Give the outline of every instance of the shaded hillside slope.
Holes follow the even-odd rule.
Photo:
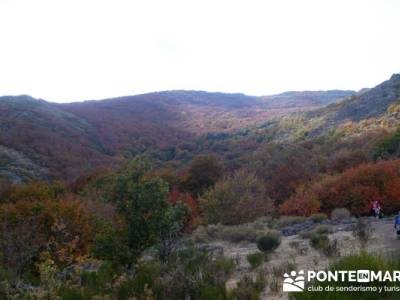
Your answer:
[[[400,123],[400,116],[396,108],[400,103],[400,74],[394,74],[390,79],[370,89],[365,89],[356,94],[322,108],[311,111],[288,116],[284,116],[280,119],[268,121],[260,127],[262,134],[268,136],[268,139],[281,140],[288,140],[303,139],[309,137],[314,137],[334,132],[349,135],[354,133],[361,134],[370,130],[391,130],[397,127]]]
[[[390,105],[397,101],[400,101],[400,74],[394,74],[390,79],[380,84],[373,88],[355,95],[348,100],[333,104],[324,109],[321,110],[314,113],[310,113],[311,116],[326,115],[331,121],[340,122],[347,120],[358,121],[373,117],[377,117],[386,112]]]
[[[7,166],[14,165],[7,173],[12,173],[16,180],[23,180],[29,173],[34,178],[52,177],[61,178],[76,176],[82,171],[102,164],[109,160],[107,150],[96,140],[95,128],[85,120],[60,109],[55,105],[42,100],[38,100],[28,96],[0,97],[0,146],[0,153],[2,160],[3,175],[7,170]],[[16,159],[17,156],[23,160]],[[26,165],[26,160],[30,161]]]

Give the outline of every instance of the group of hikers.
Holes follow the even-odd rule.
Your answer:
[[[371,202],[371,215],[372,215],[376,218],[382,218],[383,216],[383,214],[381,206],[378,200],[375,200]],[[395,216],[394,223],[394,227],[396,231],[397,235],[397,238],[400,239],[400,212]]]

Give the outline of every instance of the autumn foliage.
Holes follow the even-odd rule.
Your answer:
[[[188,232],[192,231],[195,227],[199,225],[201,221],[200,215],[200,211],[199,207],[198,202],[193,196],[187,193],[181,192],[177,186],[173,186],[169,195],[169,201],[174,204],[181,202],[182,203],[186,205],[190,210],[190,215],[185,225],[185,230]]]
[[[180,185],[183,190],[188,192],[197,197],[201,192],[202,193],[207,189],[214,185],[217,181],[223,174],[223,165],[217,157],[213,156],[207,156],[201,155],[194,158],[191,164],[188,169],[182,177],[180,181]]]
[[[217,182],[214,187],[208,190],[200,199],[200,203],[204,217],[208,223],[220,223],[228,225],[235,225],[253,221],[257,218],[273,213],[273,201],[265,195],[265,189],[262,181],[253,173],[243,170],[238,170],[233,175],[225,177]]]
[[[3,255],[3,264],[20,272],[32,267],[34,263],[43,252],[48,253],[53,261],[60,267],[68,265],[77,261],[81,258],[87,255],[94,233],[94,229],[90,215],[83,209],[78,201],[70,199],[56,199],[36,200],[28,199],[15,202],[5,203],[0,206],[1,251]]]
[[[348,170],[338,175],[330,176],[325,177],[310,186],[306,189],[300,190],[280,207],[281,213],[288,214],[292,214],[309,215],[317,210],[317,204],[320,205],[320,210],[328,213],[338,207],[347,207],[354,215],[366,215],[370,213],[371,206],[371,202],[376,200],[379,201],[385,214],[389,214],[396,213],[400,208],[400,160],[382,161],[377,163],[363,164]],[[315,206],[313,210],[303,209],[314,202]]]
[[[302,186],[297,190],[296,195],[290,198],[286,201],[280,206],[280,210],[281,214],[286,215],[293,215],[308,216],[313,214],[319,212],[321,207],[320,203],[316,198],[314,194]]]

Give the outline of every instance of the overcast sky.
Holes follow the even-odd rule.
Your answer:
[[[254,95],[272,94],[288,90],[357,89],[374,86],[400,70],[400,0],[371,0],[262,0],[258,1],[212,0],[144,0],[140,1],[130,0],[25,0],[0,0],[0,95],[26,94],[52,101],[63,102],[91,99],[97,99],[155,91],[177,89],[189,89],[228,92],[239,92]]]

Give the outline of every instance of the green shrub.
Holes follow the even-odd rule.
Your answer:
[[[320,223],[325,220],[327,219],[327,215],[323,213],[315,213],[317,214],[313,214],[308,218],[311,220],[316,223]]]
[[[202,210],[205,221],[209,224],[221,223],[227,225],[236,225],[251,222],[269,213],[273,210],[273,201],[266,198],[265,189],[263,181],[254,174],[245,170],[238,170],[231,175],[218,180],[215,185],[204,193],[199,199],[199,203]]]
[[[268,253],[273,251],[280,245],[281,241],[280,236],[276,233],[271,232],[261,237],[257,240],[257,246],[259,250],[265,253]]]
[[[117,265],[123,265],[129,263],[132,259],[131,251],[127,245],[126,236],[123,232],[115,230],[111,224],[104,224],[99,232],[96,233],[91,249],[92,255],[96,258],[103,260],[112,262]]]
[[[252,253],[248,254],[246,258],[250,265],[252,269],[254,269],[261,265],[265,259],[265,254],[260,252],[254,252],[256,253]]]
[[[161,278],[162,274],[162,266],[159,262],[155,261],[148,261],[137,265],[134,276],[125,281],[122,285],[119,286],[116,292],[117,299],[128,299],[132,296],[142,298],[139,296],[143,296],[150,290],[155,293],[160,295],[162,288]]]
[[[317,249],[324,247],[324,245],[328,243],[329,241],[329,237],[326,235],[316,234],[314,234],[310,236],[310,240],[311,246]]]
[[[331,213],[331,219],[334,220],[339,220],[349,218],[351,216],[350,211],[346,208],[335,208]]]
[[[314,233],[310,238],[310,242],[312,247],[329,257],[333,256],[337,254],[338,254],[337,240],[332,240],[332,242],[326,234],[322,234]]]
[[[384,138],[377,142],[372,152],[373,158],[375,159],[382,158],[386,159],[397,152],[398,151],[400,143],[400,129],[397,129],[397,130],[384,137]]]

